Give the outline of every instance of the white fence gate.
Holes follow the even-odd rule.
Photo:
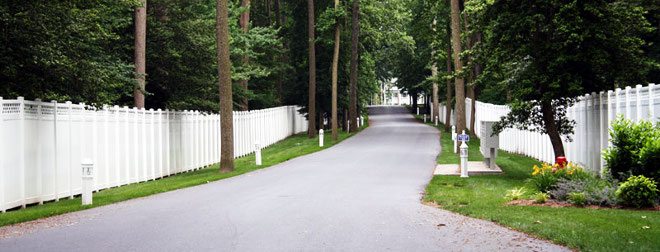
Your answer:
[[[587,94],[579,98],[579,102],[568,109],[567,117],[575,121],[574,134],[570,136],[574,141],[568,142],[567,138],[563,137],[566,156],[568,160],[589,168],[595,171],[602,171],[605,165],[601,155],[603,150],[609,146],[609,126],[619,113],[625,118],[636,121],[644,120],[656,123],[658,115],[655,111],[660,111],[660,85],[651,84],[647,86],[638,85],[634,88],[629,86],[624,89],[619,88],[605,92]],[[554,163],[554,153],[549,137],[545,134],[515,129],[506,129],[500,135],[500,148],[510,152],[522,154],[550,163]],[[475,115],[477,121],[475,125],[475,132],[479,137],[480,131],[480,121],[499,121],[500,117],[505,116],[511,109],[505,105],[496,105],[477,101]],[[471,101],[468,97],[466,101],[466,120],[469,128],[471,117]],[[445,107],[443,104],[440,114],[440,120],[445,124]],[[451,124],[455,124],[455,116],[452,109]]]
[[[148,110],[116,106],[112,107],[105,106],[100,110],[93,110],[83,104],[31,101],[26,101],[20,97],[16,100],[3,100],[0,96],[0,211],[28,204],[70,197],[81,193],[81,158],[91,158],[94,162],[94,189],[97,190],[160,178],[173,174],[198,169],[220,161],[220,114],[205,114],[195,111]],[[253,153],[256,141],[264,148],[295,133],[307,131],[307,120],[294,105],[243,112],[233,112],[235,157],[240,157]]]

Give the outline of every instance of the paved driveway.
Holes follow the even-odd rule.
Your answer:
[[[415,122],[404,107],[370,107],[371,127],[331,148],[248,174],[207,184],[10,227],[0,228],[0,251],[185,251],[196,250],[236,251],[423,251],[562,250],[566,249],[499,226],[489,222],[470,218],[422,205],[420,200],[425,186],[431,179],[436,156],[440,151],[438,130]]]

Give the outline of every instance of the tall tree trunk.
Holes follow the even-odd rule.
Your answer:
[[[470,69],[472,70],[468,73],[466,85],[468,86],[467,91],[467,95],[471,100],[470,120],[469,131],[470,136],[474,137],[477,135],[474,131],[474,127],[476,122],[475,118],[476,108],[475,109],[476,101],[476,93],[475,86],[472,84],[475,78],[474,69]],[[468,34],[469,34],[469,21],[466,13],[463,16],[463,22],[465,30],[465,34]],[[467,50],[471,50],[473,46],[473,42],[469,35],[466,38],[466,42]],[[468,64],[472,63],[472,58],[468,56]]]
[[[451,111],[452,105],[451,107],[452,89],[452,82],[451,78],[447,78],[446,83],[446,102],[445,123],[446,121],[445,128],[445,132],[450,132],[451,121]],[[452,74],[452,70],[451,61],[452,60],[451,53],[452,55],[451,42],[450,25],[451,24],[447,23],[446,31],[447,31],[446,43],[447,47],[446,49],[447,53],[446,64],[446,71],[448,76]]]
[[[244,33],[247,33],[249,27],[250,15],[250,7],[249,7],[251,0],[242,0],[242,2],[241,7],[246,8],[244,7],[248,7],[246,11],[240,15],[240,19],[239,21],[241,28]],[[248,98],[244,96],[239,103],[240,105],[240,110],[246,111],[249,110],[248,103]],[[248,81],[246,80],[240,80],[241,87],[245,90],[247,91],[248,89]],[[243,57],[243,63],[247,65],[248,63],[249,65],[249,58],[247,55]]]
[[[134,105],[138,108],[144,108],[145,104],[145,84],[146,50],[146,16],[147,0],[138,0],[142,5],[135,8],[135,50],[134,55],[136,78],[138,85],[134,89]]]
[[[560,135],[554,118],[555,114],[555,110],[550,101],[545,101],[541,103],[541,107],[542,117],[545,127],[550,138],[551,143],[554,151],[555,157],[565,156],[563,143]]]
[[[233,134],[233,117],[232,110],[233,106],[232,93],[232,87],[230,67],[229,42],[228,19],[228,0],[217,0],[216,5],[216,28],[217,50],[217,58],[219,87],[221,124],[221,149],[220,172],[230,172],[234,170],[234,157]]]
[[[338,141],[338,130],[336,118],[337,114],[337,82],[338,60],[339,54],[340,32],[340,27],[338,21],[335,25],[335,31],[334,38],[335,42],[334,47],[332,63],[331,86],[332,92],[331,96],[332,130],[332,141]],[[335,0],[334,5],[335,10],[338,10],[339,1]]]
[[[438,87],[436,77],[437,79],[437,66],[435,60],[435,47],[434,49],[432,45],[431,55],[431,59],[433,62],[431,70],[432,74],[432,92],[433,112],[431,116],[431,120],[433,123],[437,116],[438,118],[439,116],[439,106]],[[434,34],[435,34],[436,17],[434,17],[431,27]]]
[[[314,34],[315,30],[314,13],[314,0],[307,0],[308,6],[308,36],[309,54],[308,58],[309,72],[309,86],[308,121],[308,138],[316,137],[315,112],[315,97],[316,93],[315,82],[316,78],[315,67],[315,51]]]
[[[451,0],[451,15],[452,37],[454,64],[454,68],[456,72],[462,72],[463,64],[459,54],[462,52],[461,45],[461,35],[460,20],[459,1],[457,0]],[[455,106],[457,131],[460,133],[466,129],[465,106],[465,94],[464,79],[458,75],[455,79],[455,87],[456,101]]]
[[[278,75],[278,77],[276,87],[276,93],[278,100],[278,105],[282,105],[283,104],[282,97],[283,99],[282,90],[282,84],[284,76],[284,72],[280,71]],[[275,16],[276,20],[275,21],[276,28],[279,29],[281,26],[281,19],[280,4],[280,0],[274,0]],[[279,60],[281,63],[285,63],[285,59],[284,55],[280,55]],[[282,42],[283,48],[286,48],[286,45],[284,39]]]
[[[352,31],[351,46],[350,69],[350,77],[349,114],[349,118],[351,118],[350,128],[350,132],[358,132],[357,116],[358,118],[357,95],[357,88],[358,66],[359,33],[359,0],[353,0],[352,21]]]
[[[418,107],[418,96],[417,92],[413,92],[411,95],[412,101],[412,105],[413,113],[417,114],[416,113],[416,111]]]

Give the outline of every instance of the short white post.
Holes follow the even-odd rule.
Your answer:
[[[362,115],[360,118],[360,123],[361,127],[364,126],[364,118]]]
[[[416,110],[416,114],[419,115],[419,107],[417,107]]]
[[[255,156],[256,158],[255,162],[257,166],[258,166],[262,165],[261,152],[261,148],[259,142],[255,142]]]
[[[436,116],[435,119],[435,126],[438,126],[438,116]]]
[[[320,129],[319,132],[319,147],[323,147],[324,143],[324,133],[323,129]]]
[[[460,177],[463,178],[467,178],[468,176],[468,147],[464,139],[463,140],[460,147],[460,173],[461,173]],[[461,132],[464,136],[465,132],[465,131]]]
[[[457,135],[455,125],[453,125],[451,129],[452,135],[452,139],[454,146],[454,153],[456,153],[458,152]]]
[[[93,178],[93,161],[87,158],[82,160],[81,164],[82,170],[82,205],[91,205],[92,203]]]
[[[424,113],[423,118],[425,124],[427,120],[426,119],[426,114],[425,115]]]

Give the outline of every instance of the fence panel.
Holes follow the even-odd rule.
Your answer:
[[[77,195],[81,193],[81,179],[80,163],[83,158],[91,158],[94,162],[94,191],[156,179],[178,173],[202,168],[220,162],[220,114],[206,114],[196,111],[149,110],[105,105],[98,109],[81,104],[34,101],[25,101],[22,97],[12,100],[0,98],[0,211],[4,213],[8,209]],[[294,105],[260,110],[233,112],[235,158],[252,154],[255,141],[259,141],[263,148],[294,134],[308,130],[305,115],[298,113],[299,108]]]

